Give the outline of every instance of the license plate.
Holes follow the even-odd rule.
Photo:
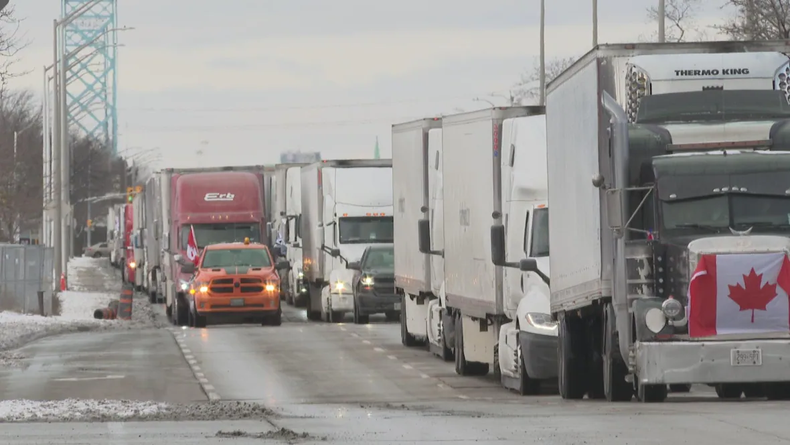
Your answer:
[[[731,349],[731,366],[762,366],[762,355],[760,349],[751,349],[747,350],[741,349]]]
[[[244,306],[244,299],[242,298],[238,298],[240,299],[231,299],[230,301],[230,305],[235,307]]]
[[[401,310],[401,303],[394,303],[394,310]]]

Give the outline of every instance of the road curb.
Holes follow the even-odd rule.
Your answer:
[[[199,366],[196,359],[192,353],[187,347],[183,339],[177,335],[180,330],[172,327],[166,328],[172,335],[182,353],[182,355],[192,371],[194,376],[197,380],[202,390],[210,401],[219,401],[221,399],[215,388],[211,385]]]

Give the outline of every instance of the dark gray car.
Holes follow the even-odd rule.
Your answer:
[[[368,324],[370,314],[385,313],[388,321],[394,321],[399,319],[401,308],[401,298],[395,293],[394,278],[394,249],[392,245],[377,245],[366,248],[359,262],[349,263],[348,268],[356,271],[352,284],[354,299],[354,324]]]

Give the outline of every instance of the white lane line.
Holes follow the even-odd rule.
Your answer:
[[[413,369],[413,367],[407,364],[403,364],[403,366],[402,364],[403,368],[408,369]]]
[[[392,360],[396,360],[397,358],[397,357],[392,355],[388,355],[387,357]]]
[[[438,387],[443,389],[447,389],[447,386],[441,383],[440,383],[436,385],[438,386]]]
[[[371,342],[367,340],[366,340],[361,341],[365,344],[371,344]]]
[[[109,380],[122,379],[126,377],[123,375],[110,375],[102,377],[82,377],[66,378],[52,379],[53,381],[66,382],[91,381],[100,380]]]
[[[343,327],[340,327],[340,330],[343,331],[347,331],[347,329]]]
[[[421,378],[426,379],[430,378],[430,376],[426,374],[422,373],[420,375]]]
[[[376,347],[373,349],[377,352],[384,352],[384,349],[377,347]]]
[[[351,335],[358,338],[361,337],[358,335],[360,334],[354,333],[349,334]]]
[[[219,401],[222,399],[221,398],[212,385],[211,385],[198,365],[194,355],[191,352],[186,346],[184,340],[178,337],[178,330],[170,330],[179,347],[179,349],[182,353],[198,383],[210,402]]]
[[[469,398],[468,396],[462,395],[457,396],[462,399],[468,400]]]

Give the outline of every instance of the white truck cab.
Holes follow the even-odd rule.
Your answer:
[[[301,233],[304,241],[302,254],[304,279],[308,287],[309,296],[307,308],[308,320],[341,321],[345,314],[354,311],[354,299],[351,287],[354,271],[346,267],[349,263],[359,261],[366,247],[376,244],[393,244],[392,189],[392,176],[391,159],[381,160],[343,160],[321,161],[302,168],[301,174],[302,204]]]

